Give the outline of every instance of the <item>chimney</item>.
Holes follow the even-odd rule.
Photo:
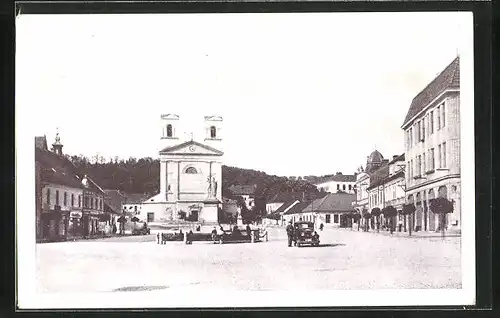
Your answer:
[[[400,156],[398,155],[393,155],[393,160],[394,160]]]

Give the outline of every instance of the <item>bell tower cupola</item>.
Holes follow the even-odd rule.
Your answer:
[[[179,122],[179,116],[175,114],[162,114],[161,117],[161,148],[163,149],[178,144],[179,140],[178,136]]]
[[[61,156],[63,155],[62,151],[63,145],[61,142],[59,134],[59,132],[58,127],[56,131],[55,141],[52,145],[52,151],[58,155]]]
[[[223,119],[219,116],[204,116],[205,130],[205,137],[204,141],[207,145],[216,149],[222,151],[222,123]]]

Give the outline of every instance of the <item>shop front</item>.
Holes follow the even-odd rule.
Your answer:
[[[41,215],[41,234],[42,240],[49,241],[56,241],[63,240],[67,239],[68,228],[69,218],[69,211],[62,211],[56,208],[55,210],[43,211]]]

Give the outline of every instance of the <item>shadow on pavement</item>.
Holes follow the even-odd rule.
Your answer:
[[[319,246],[313,246],[309,245],[301,246],[301,248],[308,247],[313,247],[317,248],[322,247],[332,247],[341,246],[345,246],[345,244],[340,244],[341,243],[337,244],[319,244]]]
[[[113,292],[128,292],[147,291],[158,290],[170,288],[167,286],[126,286],[128,287],[123,287],[114,289]]]

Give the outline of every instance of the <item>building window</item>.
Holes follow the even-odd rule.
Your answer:
[[[51,193],[50,188],[47,188],[46,198],[47,204],[48,205],[50,205],[51,201],[50,197]]]
[[[137,206],[134,206],[134,212],[137,212]]]
[[[421,137],[421,141],[424,141],[425,139],[425,133],[426,131],[425,126],[426,122],[425,124],[425,119],[422,119],[421,124],[421,131],[422,129]]]
[[[325,219],[325,223],[330,223],[331,222],[331,218],[330,214],[326,214]]]
[[[408,182],[411,178],[411,170],[410,172],[411,168],[410,161],[408,161],[407,163],[408,171],[407,176]]]
[[[63,205],[66,206],[67,206],[67,192],[64,192],[63,197]]]
[[[414,172],[413,159],[411,159],[410,162],[410,178],[413,178],[414,174]]]
[[[443,162],[442,167],[445,168],[446,168],[447,164],[446,159],[447,152],[446,154],[446,143],[445,141],[442,145],[442,160]]]
[[[431,170],[431,171],[435,169],[435,161],[434,152],[434,148],[431,148],[430,151],[429,158],[430,156],[429,161],[430,159],[430,165],[429,170]]]
[[[441,168],[442,167],[441,152],[442,151],[441,147],[442,149],[441,145],[438,145],[438,168]]]
[[[346,188],[346,185],[344,183],[343,185],[343,189],[345,192]]]
[[[154,222],[154,213],[152,212],[148,212],[147,215],[147,220],[148,224],[150,222]]]
[[[423,168],[422,169],[424,170],[421,170],[425,173],[427,171],[426,168],[426,154],[424,151],[423,155],[422,164]]]
[[[337,190],[340,190],[340,184],[337,184]]]
[[[339,218],[338,214],[334,214],[334,223],[339,223]]]
[[[100,205],[100,210],[103,210],[103,200],[102,199],[99,201]]]
[[[71,197],[71,205],[73,208],[74,204],[74,195],[72,192]]]
[[[443,103],[441,107],[442,107],[442,127],[444,127],[446,123],[446,118],[445,114],[446,116],[445,109],[445,103]]]
[[[211,126],[210,129],[210,134],[211,138],[216,138],[216,128],[215,126]]]
[[[413,145],[413,130],[411,127],[409,130],[410,144],[410,149]]]
[[[440,130],[441,126],[441,117],[440,119],[441,106],[439,106],[438,105],[436,114],[437,116],[437,130]]]
[[[188,167],[187,169],[186,167],[185,173],[188,174],[197,174],[197,172],[196,168],[192,167]]]
[[[350,190],[352,190],[352,185],[349,185],[348,188]]]
[[[88,197],[84,197],[84,207],[87,208],[89,207],[89,198]]]
[[[421,156],[420,154],[417,158],[417,176],[421,176],[422,174],[422,169],[421,171],[422,165],[421,160]]]
[[[59,190],[56,190],[56,201],[55,205],[59,205]]]
[[[434,132],[434,115],[433,111],[430,112],[429,121],[430,119],[429,128],[429,134],[433,134]]]
[[[167,131],[167,137],[171,137],[173,136],[173,132],[172,125],[170,124],[168,124],[166,129]]]
[[[78,195],[78,207],[81,207],[81,195]]]

